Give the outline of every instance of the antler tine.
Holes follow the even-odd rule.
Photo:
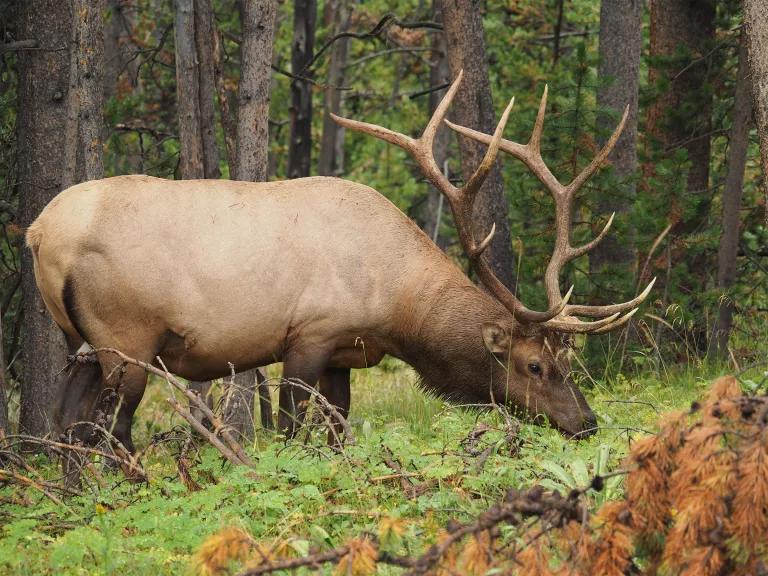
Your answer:
[[[428,124],[419,140],[423,141],[425,146],[431,151],[433,146],[434,138],[438,129],[445,118],[455,96],[459,88],[463,78],[463,68],[458,73],[445,95],[436,108]]]
[[[571,248],[572,259],[578,257],[590,251],[604,239],[610,229],[616,213],[614,211],[599,234],[594,239],[578,248]]]
[[[485,251],[492,240],[495,234],[496,228],[496,224],[492,223],[491,229],[489,233],[483,241],[476,247],[475,252],[478,257]]]
[[[544,326],[560,332],[571,333],[587,333],[611,325],[620,318],[620,314],[616,313],[606,318],[600,320],[589,322],[585,322],[570,316],[559,316],[543,323]]]
[[[504,128],[505,128],[515,99],[513,97],[505,109],[495,131],[488,148],[480,165],[460,190],[460,194],[470,206],[474,203],[475,197],[493,166],[497,156]]]
[[[600,334],[608,332],[617,329],[625,324],[635,315],[639,308],[635,308],[623,316],[620,317],[617,321],[612,324],[599,328],[598,328],[591,332],[594,334]]]
[[[456,191],[457,205],[453,207],[457,230],[461,241],[473,267],[481,281],[498,300],[520,320],[530,322],[544,322],[560,314],[565,307],[572,291],[544,312],[533,311],[524,306],[498,279],[487,263],[480,255],[487,248],[495,232],[495,223],[486,238],[478,246],[475,242],[471,227],[473,206],[476,195],[492,167],[502,140],[502,134],[514,103],[513,97],[501,117],[482,162],[475,172],[461,189]]]
[[[555,319],[544,324],[545,326],[564,333],[584,333],[599,334],[607,332],[623,326],[639,309],[635,308],[623,316],[616,314],[604,319],[592,322],[585,322],[569,317],[562,319]]]
[[[563,313],[567,315],[586,316],[596,318],[602,318],[617,313],[625,312],[640,305],[648,296],[655,283],[656,279],[655,277],[643,291],[634,298],[626,302],[617,304],[599,306],[581,305],[567,305]]]
[[[540,155],[540,150],[541,138],[543,131],[544,119],[546,108],[548,93],[548,85],[545,84],[544,88],[532,133],[528,143],[528,147],[537,154]]]

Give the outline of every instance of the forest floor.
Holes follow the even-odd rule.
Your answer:
[[[600,432],[584,441],[568,441],[554,430],[527,424],[509,429],[500,413],[452,406],[422,393],[410,368],[388,359],[380,367],[353,373],[351,422],[358,442],[337,454],[325,447],[323,431],[304,433],[290,443],[262,431],[246,449],[256,462],[254,469],[229,465],[208,445],[192,458],[191,475],[200,488],[192,492],[180,479],[176,462],[183,423],[167,406],[168,387],[159,379],[151,384],[133,428],[137,447],[153,446],[141,457],[149,480],[145,483],[129,483],[121,473],[104,471],[82,483],[81,495],[65,497],[58,504],[36,489],[10,484],[0,489],[0,574],[204,574],[196,553],[207,538],[229,527],[241,528],[259,542],[267,542],[297,556],[343,544],[349,539],[366,533],[378,535],[395,554],[418,554],[435,541],[451,519],[466,520],[488,508],[511,487],[526,488],[536,483],[565,492],[588,484],[593,475],[618,469],[630,441],[654,430],[661,413],[690,406],[722,371],[701,365],[658,371],[662,375],[590,380],[583,387],[599,419]],[[622,476],[611,477],[602,492],[588,492],[590,506],[622,495]],[[46,479],[57,479],[61,468],[41,456],[29,463]],[[400,569],[382,566],[378,573],[400,573]]]

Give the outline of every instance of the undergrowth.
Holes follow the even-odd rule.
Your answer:
[[[689,407],[708,385],[712,375],[667,374],[663,380],[619,377],[609,386],[597,381],[586,391],[599,418],[600,432],[586,441],[570,442],[551,429],[522,424],[512,443],[503,433],[504,423],[498,413],[458,408],[422,394],[413,384],[415,377],[408,368],[393,362],[354,375],[352,417],[357,443],[338,455],[323,447],[322,434],[288,443],[262,431],[247,449],[257,461],[254,469],[224,465],[216,452],[204,446],[197,455],[191,473],[200,490],[190,492],[178,476],[172,432],[179,423],[165,405],[166,389],[159,383],[152,384],[134,427],[139,447],[164,438],[142,461],[150,481],[133,485],[117,473],[102,471],[102,482],[83,487],[83,495],[67,498],[60,506],[34,490],[10,484],[0,490],[0,574],[176,574],[193,572],[192,558],[206,538],[228,527],[238,528],[258,539],[282,541],[299,557],[311,549],[335,548],[357,534],[377,533],[381,521],[395,523],[398,549],[406,553],[418,553],[426,542],[434,541],[449,519],[467,519],[484,510],[512,487],[526,487],[536,483],[563,491],[588,484],[592,475],[613,471],[627,452],[630,441],[652,431],[661,412]],[[611,478],[603,491],[587,493],[591,507],[623,494],[622,478]],[[58,466],[41,456],[30,464],[50,481],[61,475]],[[467,439],[480,427],[487,428],[481,447],[469,448]],[[397,572],[396,568],[380,567],[380,573]],[[393,459],[402,470],[398,474],[390,464]],[[415,493],[406,489],[408,485],[423,487]]]

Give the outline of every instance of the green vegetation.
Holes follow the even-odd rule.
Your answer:
[[[588,396],[599,417],[601,432],[585,441],[569,442],[552,429],[523,424],[512,445],[505,439],[504,422],[498,413],[459,408],[425,396],[414,386],[415,374],[393,361],[383,366],[355,373],[352,423],[359,443],[336,455],[324,447],[325,434],[318,433],[287,443],[261,433],[248,451],[259,460],[255,470],[226,466],[210,447],[203,447],[191,474],[203,489],[189,493],[178,477],[175,460],[183,434],[164,401],[169,389],[162,381],[152,383],[135,425],[138,446],[152,446],[143,457],[150,484],[131,484],[120,474],[103,472],[103,487],[89,479],[80,496],[65,498],[65,505],[57,505],[33,489],[7,486],[0,490],[0,574],[180,574],[192,569],[193,555],[207,537],[229,526],[241,527],[259,540],[284,541],[300,556],[311,547],[334,547],[363,532],[377,533],[381,518],[397,519],[404,529],[395,546],[402,552],[415,553],[434,540],[449,518],[463,520],[486,509],[510,487],[527,487],[537,482],[564,491],[587,484],[593,474],[617,469],[631,439],[654,427],[660,412],[688,407],[706,388],[714,373],[703,369],[669,373],[662,377],[619,378],[612,382],[595,382]],[[394,470],[384,462],[390,457],[400,463],[415,485],[424,483],[424,493],[409,500]],[[590,493],[593,505],[621,495],[621,479],[611,479],[602,493]],[[41,457],[30,464],[51,480],[60,475],[59,467]],[[474,448],[463,442],[480,422],[491,427]],[[483,464],[478,454],[490,446],[491,452]]]

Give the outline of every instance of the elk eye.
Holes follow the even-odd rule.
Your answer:
[[[540,375],[542,371],[540,365],[537,363],[528,363],[528,368],[531,373],[535,375]]]

